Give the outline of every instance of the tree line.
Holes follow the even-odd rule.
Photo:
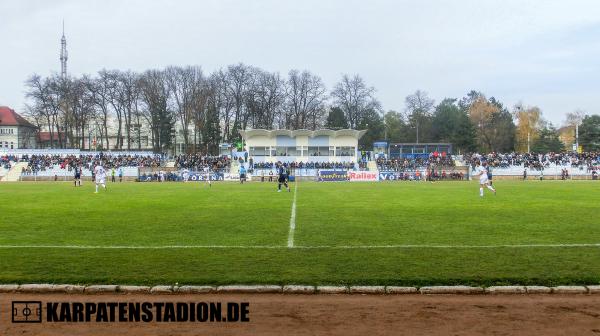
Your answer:
[[[101,70],[95,76],[67,77],[56,75],[45,77],[34,74],[26,82],[26,115],[41,129],[49,132],[51,138],[57,139],[59,148],[83,148],[91,129],[98,135],[98,147],[108,149],[110,135],[116,135],[116,143],[111,143],[111,149],[141,149],[141,137],[145,134],[150,134],[153,149],[159,153],[171,149],[175,130],[179,132],[187,151],[215,153],[219,142],[237,142],[240,138],[239,130],[250,128],[259,129],[318,129],[323,127],[326,121],[328,100],[333,99],[342,108],[349,123],[346,127],[357,128],[366,108],[372,108],[374,112],[379,106],[373,95],[375,89],[367,87],[360,76],[349,77],[345,75],[332,92],[328,92],[321,78],[309,71],[291,70],[285,78],[276,72],[268,72],[256,67],[236,64],[207,75],[197,66],[178,67],[174,66],[161,70],[153,69],[140,73],[116,70]]]
[[[579,144],[587,151],[600,151],[600,116],[596,115],[587,116],[580,110],[567,114],[563,129],[558,129],[543,118],[542,112],[538,106],[529,106],[519,103],[510,110],[494,97],[487,98],[482,92],[472,90],[461,98],[446,98],[437,104],[424,91],[418,90],[405,98],[405,109],[401,112],[391,110],[382,115],[368,112],[363,114],[357,128],[369,130],[361,140],[364,149],[369,149],[373,142],[383,140],[393,143],[452,143],[458,152],[536,152],[543,153],[570,150],[561,139],[561,134],[569,144],[575,141],[575,125],[579,125]],[[333,105],[327,119],[326,126],[333,128],[350,126],[343,110]]]
[[[447,98],[436,105],[426,92],[419,90],[405,98],[405,111],[384,111],[375,96],[376,89],[368,84],[358,75],[344,75],[329,91],[319,76],[308,71],[290,70],[286,76],[243,64],[234,64],[206,75],[199,66],[174,66],[141,72],[102,69],[96,74],[77,77],[62,77],[56,74],[46,77],[34,74],[26,82],[26,116],[42,130],[49,132],[51,139],[56,139],[58,148],[85,148],[91,133],[96,139],[96,149],[136,150],[142,148],[142,137],[148,135],[154,152],[166,152],[171,150],[177,132],[187,152],[217,153],[220,142],[237,143],[240,139],[239,131],[245,129],[317,129],[325,127],[335,129],[366,129],[367,133],[360,141],[361,150],[370,150],[374,141],[383,140],[394,142],[450,142],[460,151],[525,151],[525,141],[532,151],[536,149],[564,150],[557,129],[543,120],[540,108],[517,105],[510,111],[494,97],[487,98],[482,92],[472,91],[461,99]],[[599,125],[586,127],[585,123],[599,116],[586,117],[581,113],[573,113],[567,119],[567,123],[581,125],[580,139],[592,134],[587,147],[599,142],[593,133]]]

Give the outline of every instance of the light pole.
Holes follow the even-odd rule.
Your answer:
[[[578,120],[575,124],[575,130],[576,146],[575,150],[577,153],[579,149],[578,136],[578,127],[580,122]]]
[[[418,145],[419,141],[419,117],[417,114],[416,119],[416,142]]]

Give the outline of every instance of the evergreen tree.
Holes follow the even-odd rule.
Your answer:
[[[435,141],[452,143],[456,149],[463,151],[472,151],[476,149],[475,137],[476,137],[475,129],[466,112],[457,105],[456,100],[447,98],[442,101],[436,108],[434,114],[432,122],[432,136]]]
[[[348,122],[345,116],[343,110],[338,107],[331,107],[326,121],[326,128],[333,129],[344,129],[348,128]]]
[[[358,129],[363,130],[367,130],[366,134],[359,140],[359,150],[373,150],[373,143],[377,141],[382,140],[384,135],[384,128],[383,119],[381,115],[375,110],[371,109],[366,111],[361,119],[358,124]]]
[[[542,153],[555,152],[560,152],[564,150],[564,143],[560,140],[558,131],[551,125],[547,126],[539,131],[539,135],[534,141],[531,147],[532,152]]]
[[[585,151],[600,151],[600,115],[592,115],[590,116],[586,116],[579,127],[579,142]]]

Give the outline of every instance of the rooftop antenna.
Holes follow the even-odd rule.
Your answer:
[[[62,78],[66,78],[67,74],[67,64],[68,54],[66,46],[66,38],[64,32],[64,20],[63,18],[61,45],[60,59],[61,63],[61,76]]]

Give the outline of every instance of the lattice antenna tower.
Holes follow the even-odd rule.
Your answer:
[[[66,79],[67,73],[67,66],[68,54],[66,44],[66,38],[64,32],[64,19],[63,22],[63,28],[61,42],[60,63],[61,61],[61,76]]]

